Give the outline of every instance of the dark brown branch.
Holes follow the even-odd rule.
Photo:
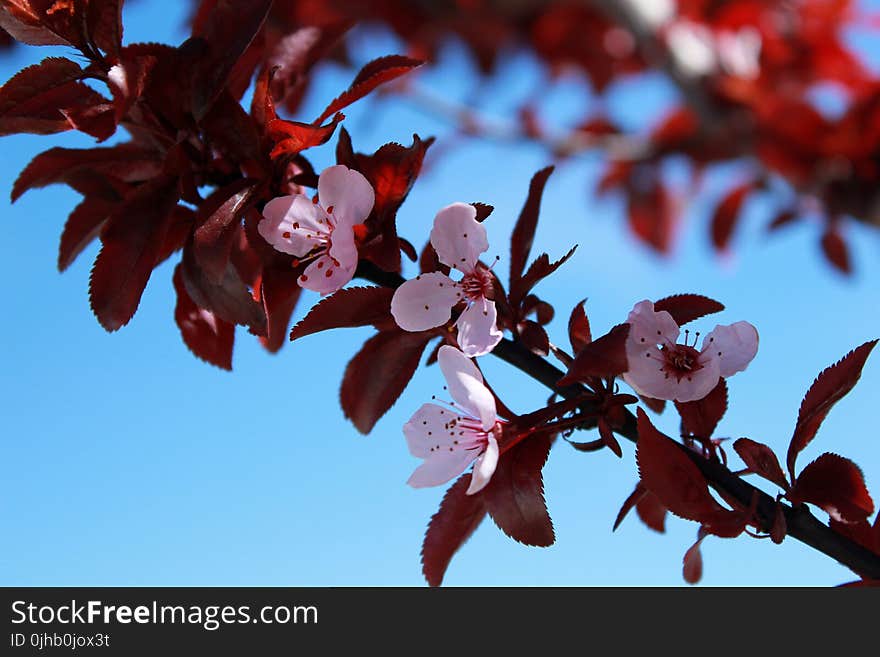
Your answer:
[[[804,504],[795,508],[778,502],[783,511],[787,526],[787,534],[835,560],[859,574],[874,579],[880,579],[880,557],[858,544],[839,534],[818,520]],[[758,499],[757,516],[763,531],[769,533],[774,521],[777,505],[775,499],[743,480],[717,461],[709,460],[680,443],[675,443],[695,463],[712,487],[724,496],[734,499],[744,508],[749,508],[755,495]],[[548,361],[536,355],[517,342],[504,338],[491,353],[567,399],[582,394],[586,389],[578,384],[562,387],[556,387],[564,373]],[[379,285],[396,288],[405,281],[399,274],[386,272],[363,260],[359,265],[356,275]],[[626,421],[616,432],[636,444],[638,435],[635,416],[627,410]]]

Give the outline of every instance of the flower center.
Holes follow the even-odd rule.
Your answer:
[[[494,296],[494,288],[491,275],[488,269],[478,262],[473,271],[466,274],[460,282],[460,285],[465,297],[470,301],[475,301],[483,298],[492,299]]]
[[[700,370],[703,366],[698,360],[700,353],[694,347],[681,344],[668,344],[661,347],[661,353],[664,359],[662,369],[667,376],[675,376],[678,381],[683,377],[692,375],[695,372]]]

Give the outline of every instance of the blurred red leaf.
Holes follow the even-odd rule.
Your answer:
[[[542,197],[546,182],[555,168],[551,166],[538,171],[531,179],[526,200],[515,225],[511,236],[510,267],[510,286],[512,290],[524,273],[526,264],[533,242],[535,231],[537,227]]]
[[[827,228],[822,237],[820,242],[822,251],[829,263],[833,265],[840,272],[847,275],[852,273],[851,260],[847,244],[837,228],[832,226]]]
[[[720,303],[705,296],[694,294],[679,294],[663,298],[654,303],[655,312],[668,311],[679,327],[706,315],[716,313],[724,310],[724,306]]]
[[[614,327],[606,334],[586,345],[579,352],[569,367],[565,376],[559,381],[558,385],[567,385],[593,377],[611,377],[616,376],[626,371],[628,367],[626,352],[626,341],[629,331],[629,324],[621,324]]]
[[[545,434],[528,438],[502,454],[491,480],[481,493],[490,516],[498,527],[508,536],[523,544],[542,547],[552,545],[555,539],[552,522],[548,513],[544,496],[542,469],[547,459],[553,439]]]
[[[701,580],[703,572],[703,562],[700,550],[701,541],[706,537],[701,531],[697,540],[686,552],[683,558],[683,577],[688,584],[696,584]]]
[[[486,514],[486,509],[482,495],[466,495],[472,475],[467,474],[460,478],[448,489],[437,512],[432,516],[423,541],[421,552],[422,570],[428,584],[435,587],[441,584],[450,560],[462,545],[466,542],[483,520]]]
[[[268,126],[268,134],[276,143],[269,156],[274,159],[284,154],[295,154],[307,149],[327,142],[333,134],[338,124],[344,117],[343,113],[339,113],[326,125],[303,123],[278,119],[270,120]]]
[[[777,230],[794,222],[800,218],[799,213],[794,209],[788,208],[778,212],[771,222],[768,224],[767,229],[769,233]]]
[[[374,60],[366,64],[355,78],[349,88],[328,105],[315,122],[320,122],[368,94],[380,85],[404,75],[425,62],[400,55],[388,55]]]
[[[231,370],[234,338],[234,325],[216,317],[213,313],[197,306],[187,293],[182,277],[180,264],[175,269],[173,281],[177,296],[177,302],[175,310],[175,319],[185,344],[195,356],[211,364],[226,370]]]
[[[722,377],[716,386],[704,398],[689,402],[681,402],[675,401],[675,406],[681,417],[683,434],[689,434],[702,439],[707,439],[711,438],[718,424],[723,417],[727,409],[728,397],[726,381]]]
[[[395,290],[385,287],[347,287],[323,298],[311,309],[303,319],[294,326],[290,333],[290,341],[321,331],[336,328],[376,325],[390,328],[396,325],[390,313],[390,304]]]
[[[127,324],[136,311],[142,294],[157,261],[178,196],[177,178],[162,176],[137,188],[116,208],[107,220],[101,235],[102,246],[92,269],[89,289],[91,306],[99,322],[107,331],[114,331]]]
[[[844,522],[857,522],[865,519],[872,514],[874,509],[873,502],[866,488],[862,473],[858,466],[850,460],[832,453],[824,453],[805,467],[796,480],[788,497],[794,501],[808,502],[820,507],[833,517]]]
[[[711,220],[711,235],[713,246],[721,252],[727,249],[731,238],[740,216],[743,203],[748,195],[754,190],[754,182],[749,182],[737,186],[730,190],[717,206]]]
[[[368,434],[376,423],[394,403],[406,387],[417,368],[426,345],[433,336],[427,332],[413,333],[397,329],[380,332],[365,342],[363,346],[346,367],[340,391],[340,397],[343,413],[361,433]]]
[[[867,358],[877,343],[876,339],[865,343],[849,352],[846,356],[820,373],[806,394],[801,404],[796,425],[787,454],[787,465],[791,479],[795,480],[794,470],[797,455],[811,442],[828,413],[835,404],[853,389],[858,381]]]
[[[672,200],[665,186],[660,181],[655,181],[646,189],[629,189],[627,195],[627,210],[629,225],[632,231],[641,241],[661,254],[667,254],[671,247],[675,218]]]

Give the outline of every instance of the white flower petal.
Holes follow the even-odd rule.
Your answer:
[[[447,382],[448,390],[453,398],[463,409],[474,417],[480,419],[484,430],[488,431],[493,427],[497,419],[496,407],[494,398],[488,388],[484,385],[482,376],[474,363],[460,351],[448,345],[444,345],[439,349],[438,356],[439,365]]]
[[[720,360],[720,375],[726,378],[745,369],[757,353],[759,341],[758,333],[755,327],[746,321],[740,321],[730,325],[718,325],[712,332],[705,336],[702,347],[702,352],[712,354]]]
[[[354,268],[347,269],[337,265],[329,255],[325,254],[315,259],[306,269],[298,280],[299,286],[314,291],[322,295],[327,295],[340,289],[352,279],[354,272]]]
[[[321,204],[329,212],[332,207],[332,213],[338,224],[346,224],[350,226],[361,223],[368,217],[374,205],[375,195],[373,188],[362,174],[343,165],[335,165],[327,168],[320,174],[318,184],[318,197]]]
[[[421,331],[444,325],[451,317],[451,308],[462,298],[458,285],[445,275],[438,271],[421,275],[404,283],[395,291],[391,303],[391,312],[399,327],[408,331]]]
[[[264,206],[263,217],[257,227],[259,234],[277,250],[298,257],[303,257],[316,247],[324,245],[324,238],[330,233],[326,215],[323,210],[304,195],[289,195],[272,199]]]
[[[470,451],[459,450],[440,456],[426,459],[411,475],[407,481],[410,486],[417,488],[436,486],[447,482],[462,473],[473,460],[478,451]]]
[[[430,237],[430,241],[441,263],[464,272],[472,271],[479,258],[479,255],[489,249],[486,231],[482,224],[476,221],[476,210],[472,205],[458,202],[441,209],[435,217]]]
[[[481,445],[481,438],[472,430],[464,429],[459,425],[458,416],[455,411],[432,403],[427,403],[422,405],[404,426],[403,430],[411,455],[421,458],[429,458],[444,455],[451,451],[472,450]]]
[[[471,304],[460,316],[456,322],[458,329],[458,342],[461,349],[466,356],[473,357],[484,355],[492,351],[502,338],[504,333],[496,327],[497,313],[495,303],[486,299],[481,299]]]
[[[488,438],[488,445],[485,452],[477,459],[474,465],[471,482],[466,493],[468,496],[476,493],[483,489],[489,482],[496,469],[499,458],[499,446],[494,436],[490,434]]]

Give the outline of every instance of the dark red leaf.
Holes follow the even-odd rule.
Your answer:
[[[209,311],[198,307],[189,296],[184,285],[180,265],[178,265],[173,276],[174,287],[177,293],[177,302],[175,310],[175,320],[181,332],[184,342],[194,355],[203,360],[222,369],[231,370],[234,339],[234,325],[219,319]]]
[[[683,577],[687,583],[692,584],[698,583],[702,577],[703,571],[703,562],[700,550],[701,543],[705,536],[701,531],[698,539],[686,552],[683,558]]]
[[[578,442],[567,440],[570,445],[578,451],[587,453],[599,451],[606,447],[605,441],[601,438],[596,440],[585,442]]]
[[[58,259],[58,271],[64,271],[74,260],[99,234],[104,222],[110,215],[117,205],[99,198],[85,198],[71,213],[65,225],[61,238]]]
[[[224,277],[234,239],[243,216],[256,200],[255,195],[258,185],[252,180],[240,178],[215,191],[200,205],[196,214],[196,224],[193,247],[194,255],[208,279],[218,284]]]
[[[106,330],[114,331],[127,324],[137,309],[141,296],[158,258],[178,196],[177,179],[163,176],[139,187],[118,206],[107,220],[101,235],[102,247],[93,266],[90,281],[90,302],[97,319]]]
[[[681,402],[675,401],[675,406],[681,417],[683,434],[690,435],[703,439],[711,438],[718,424],[727,410],[727,388],[725,380],[721,378],[716,386],[702,399],[689,402]]]
[[[646,405],[649,409],[655,413],[660,414],[665,410],[666,400],[662,400],[639,395],[639,400]]]
[[[551,166],[538,171],[531,179],[527,197],[511,235],[510,286],[512,290],[515,286],[516,282],[520,280],[524,272],[526,264],[532,245],[538,221],[541,201],[546,182],[555,168]]]
[[[368,239],[360,250],[361,257],[369,260],[386,271],[400,271],[399,243],[396,226],[396,213],[407,196],[420,172],[425,155],[434,138],[423,140],[414,134],[412,147],[405,147],[396,143],[385,144],[371,155],[354,152],[349,135],[343,128],[340,132],[336,153],[338,163],[360,171],[375,190],[375,202],[373,210],[365,222],[368,229]]]
[[[228,262],[222,279],[218,284],[207,276],[195,257],[192,240],[184,247],[182,262],[182,278],[188,294],[199,307],[209,310],[219,318],[231,323],[246,326],[256,335],[265,336],[267,320],[263,306],[255,300],[233,261]]]
[[[847,275],[852,273],[851,261],[847,244],[838,230],[834,227],[829,227],[822,236],[821,241],[821,246],[823,253],[830,264],[831,264],[840,272]]]
[[[822,371],[814,381],[804,398],[801,404],[796,425],[787,454],[787,465],[791,479],[795,479],[794,471],[797,455],[811,442],[828,413],[835,404],[853,389],[858,381],[867,358],[877,343],[876,339],[863,344],[851,351],[838,362]]]
[[[546,356],[549,352],[549,339],[545,330],[541,325],[531,320],[523,320],[517,327],[518,339],[527,349],[540,356]]]
[[[668,311],[679,327],[706,315],[724,311],[724,306],[720,303],[707,297],[695,294],[679,294],[663,298],[654,303],[655,312]]]
[[[482,222],[486,220],[491,214],[494,210],[494,206],[487,204],[479,202],[470,203],[476,210],[476,217],[475,217],[478,222]]]
[[[541,472],[550,451],[552,440],[551,436],[543,435],[528,438],[502,454],[491,480],[481,493],[490,516],[498,527],[508,536],[523,544],[542,547],[552,545],[555,539],[552,522],[548,513],[544,496],[543,481]]]
[[[329,329],[373,325],[394,326],[393,319],[390,314],[390,304],[395,290],[385,287],[348,287],[340,290],[324,298],[310,310],[306,316],[294,326],[290,333],[290,341],[315,333]]]
[[[471,474],[465,474],[448,489],[438,510],[431,518],[421,549],[422,570],[428,584],[435,587],[441,584],[450,561],[459,548],[466,542],[483,520],[487,512],[482,495],[467,495],[466,492],[470,484]]]
[[[331,122],[325,125],[300,123],[275,118],[268,123],[268,134],[276,143],[270,154],[273,159],[285,154],[296,154],[307,149],[327,142],[333,134],[338,123],[345,118],[341,112],[334,116]]]
[[[560,259],[552,263],[550,262],[549,257],[546,253],[542,254],[535,259],[531,264],[523,277],[517,281],[510,291],[510,304],[515,307],[529,294],[536,284],[554,272],[572,256],[577,248],[576,244]]]
[[[611,427],[605,417],[600,416],[597,421],[597,427],[602,441],[618,458],[622,458],[622,450],[612,431]]]
[[[348,89],[328,105],[315,122],[320,122],[368,94],[380,85],[402,76],[425,62],[400,55],[388,55],[374,60],[365,65],[358,74]]]
[[[217,153],[223,155],[228,162],[236,168],[240,168],[245,174],[254,178],[264,178],[269,167],[269,163],[265,156],[259,133],[252,119],[228,91],[223,91],[217,98],[201,121],[201,128],[205,138]]]
[[[86,43],[85,26],[84,3],[61,0],[5,0],[0,6],[0,26],[19,41],[32,45],[71,45],[81,49]]]
[[[675,221],[673,205],[668,192],[663,184],[656,182],[649,189],[640,191],[630,190],[627,196],[628,204],[627,208],[629,224],[632,231],[641,241],[661,254],[665,254],[669,252],[671,246]]]
[[[733,445],[734,449],[750,471],[765,479],[774,483],[784,490],[789,490],[789,485],[776,456],[768,446],[747,438],[739,438]]]
[[[665,521],[667,514],[667,509],[657,498],[652,492],[648,492],[636,503],[636,513],[645,525],[659,533],[665,533]]]
[[[730,190],[715,209],[711,221],[711,235],[713,246],[721,252],[727,249],[735,228],[740,216],[743,203],[746,198],[754,189],[754,182],[749,182],[737,186]]]
[[[115,133],[117,124],[115,108],[114,104],[95,92],[90,90],[81,92],[80,101],[71,107],[58,110],[66,118],[71,127],[79,131],[94,137],[99,141],[104,141]]]
[[[107,200],[120,200],[119,190],[124,187],[117,182],[140,182],[152,179],[161,172],[162,163],[155,152],[133,144],[126,143],[104,148],[80,149],[52,148],[36,156],[19,175],[12,188],[11,201],[15,201],[27,190],[46,186],[55,183],[65,183],[87,195],[89,191],[99,194]]]
[[[417,368],[426,345],[433,336],[426,332],[407,332],[398,329],[381,332],[369,339],[346,367],[340,391],[340,400],[344,414],[362,434],[368,434],[376,423],[394,403],[406,387]]]
[[[585,300],[578,303],[573,309],[569,318],[568,327],[569,338],[573,353],[576,355],[589,344],[592,340],[590,325],[584,309]]]
[[[673,513],[681,517],[703,523],[712,522],[730,512],[725,511],[709,493],[707,481],[695,464],[681,451],[675,443],[656,429],[642,409],[637,408],[638,426],[637,459],[641,480],[646,489],[654,493],[660,502]]]
[[[120,52],[118,61],[108,77],[108,86],[113,96],[115,108],[115,116],[117,123],[122,121],[134,104],[143,94],[151,72],[157,61],[155,56],[138,52],[138,47],[132,48],[123,48]]]
[[[123,31],[123,27],[121,17],[123,0],[92,0],[88,3],[87,12],[87,22],[89,34],[96,45],[110,55],[115,55],[120,51]]]
[[[622,505],[615,520],[613,527],[613,532],[617,529],[631,509],[635,507],[638,502],[648,494],[648,492],[640,480],[636,485],[634,490],[627,498]]]
[[[297,280],[299,272],[285,266],[271,266],[263,269],[260,286],[264,308],[267,318],[267,335],[259,339],[267,350],[273,353],[277,352],[286,341],[291,318],[302,291]]]
[[[272,5],[272,0],[253,0],[244,3],[233,0],[216,0],[206,20],[197,24],[193,36],[202,38],[208,47],[208,52],[198,60],[193,72],[192,105],[194,115],[198,120],[205,115],[213,102],[225,87],[231,71],[259,31]]]
[[[787,533],[787,524],[781,504],[776,504],[774,517],[774,521],[769,533],[771,539],[774,544],[782,544]]]
[[[873,502],[866,488],[862,473],[858,466],[850,460],[832,453],[825,453],[806,466],[797,478],[789,497],[792,501],[808,502],[820,507],[835,519],[845,522],[856,522],[864,520],[872,514],[874,509]]]
[[[584,346],[580,351],[570,366],[567,373],[557,384],[563,386],[584,380],[590,377],[610,377],[619,375],[629,369],[626,354],[626,341],[629,331],[629,324],[621,324],[614,327],[605,335]]]
[[[777,230],[792,223],[801,217],[795,209],[788,208],[781,211],[777,214],[767,227],[768,232],[772,232]]]

